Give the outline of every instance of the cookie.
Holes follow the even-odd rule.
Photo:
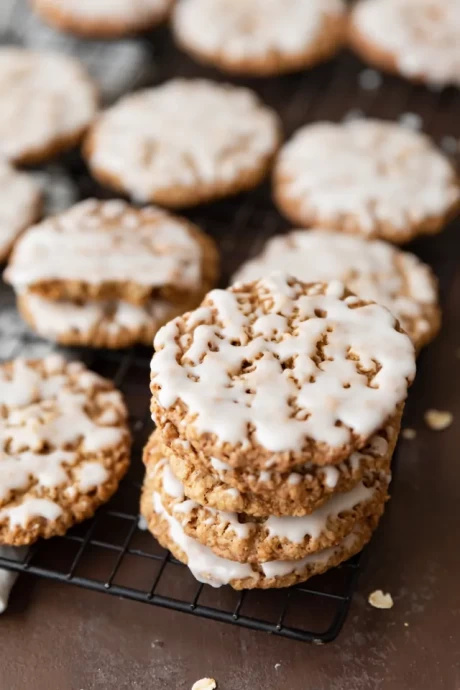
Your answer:
[[[401,331],[398,323],[386,308],[357,298],[339,282],[306,284],[283,274],[275,274],[265,279],[210,292],[199,308],[170,322],[159,331],[154,340],[155,352],[151,364],[152,413],[155,423],[162,429],[170,422],[179,436],[208,457],[214,457],[238,468],[285,471],[310,461],[319,464],[338,464],[365,445],[373,434],[399,416],[415,371],[414,348],[409,338]]]
[[[102,183],[139,201],[149,201],[170,207],[189,206],[237,193],[255,187],[265,175],[280,141],[280,127],[278,117],[248,89],[197,79],[193,80],[175,79],[162,85],[126,96],[99,117],[89,132],[84,149],[88,164],[94,176]]]
[[[0,365],[0,442],[2,450],[0,461],[0,544],[17,545],[30,544],[40,537],[47,538],[65,533],[70,526],[93,515],[98,506],[107,501],[116,490],[129,465],[130,436],[127,424],[127,412],[121,395],[110,382],[87,370],[83,364],[77,362],[69,363],[59,356],[53,355],[41,360],[14,360]]]
[[[53,301],[32,293],[18,294],[17,303],[19,311],[32,330],[44,338],[57,342],[62,345],[103,348],[125,348],[138,344],[151,346],[155,334],[162,325],[187,310],[187,306],[154,299],[144,305],[134,305],[126,301],[94,300],[82,303],[63,300]]]
[[[356,451],[339,465],[316,465],[310,462],[282,474],[273,469],[261,470],[240,468],[236,469],[227,463],[212,457],[208,459],[187,442],[171,438],[171,424],[164,435],[157,429],[145,449],[144,461],[148,464],[150,454],[160,443],[174,473],[183,484],[188,497],[218,510],[244,513],[257,517],[268,515],[300,517],[311,513],[319,508],[335,493],[349,491],[374,472],[388,473],[399,430],[399,420],[395,420],[393,424],[375,434],[362,451]]]
[[[338,545],[296,560],[273,560],[259,564],[243,563],[218,556],[213,550],[187,535],[177,519],[169,515],[162,502],[160,494],[152,490],[147,480],[144,484],[141,500],[141,513],[147,522],[148,528],[163,547],[170,550],[174,557],[187,565],[197,580],[214,587],[229,585],[235,589],[261,589],[285,587],[303,582],[314,576],[322,573],[348,559],[360,551],[370,539],[374,530],[378,523],[378,516],[373,516],[357,524],[351,533]]]
[[[261,255],[245,263],[233,277],[233,281],[249,282],[278,270],[286,271],[302,280],[326,281],[338,279],[357,295],[386,306],[398,319],[402,327],[411,338],[416,348],[420,348],[434,338],[440,327],[441,316],[438,300],[437,281],[430,268],[414,255],[400,250],[382,241],[365,239],[360,237],[312,229],[307,232],[303,230],[295,230],[287,234],[273,237],[267,244]]]
[[[387,71],[395,73],[412,80],[440,86],[455,85],[460,87],[460,6],[457,0],[362,0],[355,5],[351,15],[349,29],[349,41],[352,48],[365,60]]]
[[[0,162],[0,263],[6,259],[16,239],[24,229],[37,220],[40,215],[42,206],[42,195],[39,187],[31,176],[17,171],[5,162]]]
[[[78,144],[97,111],[97,88],[78,61],[63,55],[44,52],[37,52],[15,47],[1,47],[0,52],[0,96],[2,103],[2,115],[0,119],[0,155],[10,161],[22,164],[32,164],[39,163]]]
[[[353,530],[355,524],[372,515],[379,515],[383,512],[390,476],[376,472],[347,492],[334,494],[323,506],[309,515],[301,517],[283,516],[267,516],[255,519],[241,513],[218,510],[190,499],[184,490],[184,486],[173,472],[160,444],[151,449],[147,466],[146,490],[159,494],[162,504],[168,515],[176,519],[188,536],[209,547],[219,556],[241,562],[258,563],[274,560],[297,560],[309,554],[337,545]]]
[[[173,17],[173,31],[180,46],[198,60],[214,65],[227,72],[260,76],[274,75],[310,67],[333,56],[341,46],[345,33],[345,5],[341,0],[250,0],[241,3],[231,0],[183,0],[176,5]]]
[[[36,294],[46,299],[57,300],[121,300],[140,305],[148,303],[153,299],[170,301],[175,304],[198,302],[215,281],[218,261],[214,242],[195,226],[183,219],[174,217],[158,209],[150,207],[137,209],[120,200],[102,201],[90,199],[29,229],[16,245],[4,276],[6,281],[11,283],[18,294]]]
[[[438,233],[460,208],[460,188],[455,172],[447,158],[436,149],[428,137],[397,124],[383,121],[361,119],[339,124],[322,122],[302,127],[281,150],[274,170],[274,198],[281,211],[292,221],[300,226],[318,226],[344,232],[360,234],[370,238],[382,238],[397,243],[406,243],[418,235]]]
[[[79,36],[95,38],[116,38],[136,33],[147,31],[166,19],[173,4],[173,0],[119,0],[115,3],[111,0],[31,0],[32,7],[45,21],[60,30],[69,32]]]

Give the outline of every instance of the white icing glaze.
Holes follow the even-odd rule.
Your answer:
[[[29,522],[35,518],[41,517],[49,521],[55,521],[62,513],[61,507],[56,503],[48,499],[30,497],[25,499],[19,504],[15,506],[0,509],[0,522],[8,518],[10,528],[21,527],[26,528]]]
[[[288,479],[288,483],[293,486],[297,485],[301,482],[302,478],[303,477],[299,474],[294,472],[289,474]]]
[[[34,293],[27,292],[22,294],[22,301],[32,319],[35,331],[47,338],[55,339],[72,332],[83,334],[91,333],[93,329],[98,328],[98,332],[105,331],[108,336],[116,337],[126,330],[135,331],[144,329],[157,330],[160,325],[177,313],[177,308],[173,304],[163,300],[151,300],[144,305],[135,305],[122,301],[86,301],[82,304],[64,300],[54,301],[46,299]]]
[[[93,461],[86,461],[79,466],[76,471],[78,487],[81,492],[86,493],[91,491],[108,480],[109,476],[109,472],[108,471],[101,462]]]
[[[366,41],[375,46],[376,50],[384,51],[395,59],[399,72],[408,78],[421,77],[432,83],[441,85],[448,84],[460,85],[460,5],[457,0],[367,0],[357,4],[352,15],[353,26]]]
[[[232,580],[256,577],[257,575],[249,564],[235,562],[218,556],[212,552],[212,550],[186,535],[179,522],[168,514],[163,505],[159,493],[153,493],[153,506],[156,513],[166,520],[169,526],[170,537],[179,547],[187,557],[189,569],[198,581],[217,587],[227,584]]]
[[[339,469],[334,466],[323,466],[323,470],[325,478],[325,483],[328,488],[334,488],[337,484],[340,474]]]
[[[381,224],[387,224],[403,233],[407,225],[419,223],[430,217],[442,216],[460,197],[453,169],[449,162],[424,135],[393,123],[375,120],[356,120],[340,124],[321,122],[302,127],[280,152],[275,173],[280,195],[299,206],[301,212],[312,215],[317,221],[333,227],[345,214],[357,222],[362,232],[370,234]]]
[[[114,21],[118,23],[126,22],[141,25],[143,21],[147,22],[157,15],[165,13],[171,4],[171,0],[34,0],[36,7],[58,12],[65,17],[70,17],[76,19],[100,22]]]
[[[133,281],[139,284],[155,286],[173,285],[185,289],[198,287],[201,279],[201,249],[183,221],[152,207],[136,210],[120,200],[103,202],[90,199],[80,203],[58,216],[52,217],[27,231],[17,244],[5,277],[18,290],[22,290],[28,286],[52,279],[69,280],[80,280],[94,285],[109,281],[119,282]],[[144,318],[138,310],[128,308],[121,303],[117,316],[121,323],[138,325],[140,319]],[[69,319],[76,319],[78,326],[86,325],[97,317],[96,305],[88,305],[88,311],[72,310]],[[50,315],[58,318],[58,305]],[[53,330],[58,327],[53,319]],[[132,225],[128,227],[127,218]]]
[[[218,472],[225,472],[233,469],[232,468],[231,465],[218,459],[219,458],[210,457],[210,462],[212,467]]]
[[[10,492],[27,488],[30,484],[30,477],[33,476],[40,488],[54,488],[66,482],[67,478],[65,467],[73,465],[78,457],[75,453],[58,450],[50,453],[38,454],[30,452],[24,452],[17,456],[12,456],[0,451],[0,503],[7,498]]]
[[[254,59],[261,60],[276,53],[281,56],[297,56],[311,49],[319,38],[325,26],[325,17],[339,17],[343,15],[345,8],[342,0],[260,0],[182,0],[177,6],[173,18],[173,26],[180,40],[191,49],[206,55],[237,62]]]
[[[119,179],[125,190],[138,200],[154,199],[156,192],[171,188],[187,188],[211,184],[233,184],[243,174],[256,168],[275,150],[278,140],[278,121],[273,112],[261,105],[254,94],[249,90],[202,80],[190,80],[176,79],[154,88],[126,96],[101,116],[92,131],[92,152],[88,160],[91,166]]]
[[[85,72],[77,61],[67,56],[43,52],[36,52],[14,47],[2,47],[0,51],[0,95],[2,102],[0,114],[0,153],[5,158],[15,160],[25,155],[51,147],[61,139],[72,136],[87,127],[96,112],[96,100],[94,87]]]
[[[41,194],[38,186],[31,176],[17,171],[5,162],[0,162],[0,259],[5,257],[17,236],[22,231],[36,219],[39,212],[40,198]]]
[[[302,451],[306,437],[338,447],[350,440],[350,429],[367,438],[380,428],[407,394],[407,383],[415,374],[414,351],[409,339],[394,329],[394,319],[386,309],[374,304],[352,309],[344,301],[330,295],[317,294],[320,285],[312,287],[308,295],[301,295],[301,284],[289,285],[287,276],[275,273],[269,278],[259,281],[254,289],[269,313],[264,315],[261,306],[252,304],[250,314],[245,292],[215,290],[209,293],[200,324],[195,327],[191,339],[187,332],[181,336],[179,326],[187,317],[173,320],[159,331],[155,339],[155,352],[151,364],[152,382],[160,387],[155,395],[164,410],[182,399],[198,432],[215,434],[220,443],[248,444],[248,425],[252,424],[255,440],[271,452]],[[291,329],[288,335],[281,329],[276,340],[266,338],[267,320],[271,315],[278,324],[279,318],[291,318]],[[382,365],[369,387],[367,378],[357,370],[356,362],[347,357],[350,351],[356,354],[365,370],[375,371],[375,361]],[[319,367],[314,360],[318,343],[327,333],[327,343],[323,348],[325,359]],[[249,369],[243,367],[244,361],[254,363]],[[282,362],[290,362],[291,368],[282,368]],[[291,408],[294,400],[297,410],[294,416]]]
[[[172,497],[180,500],[184,499],[184,489],[182,483],[176,478],[171,469],[169,463],[165,463],[163,467],[163,471],[162,480],[164,489],[167,494]]]

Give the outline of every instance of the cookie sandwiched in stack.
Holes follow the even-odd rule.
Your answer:
[[[157,427],[145,450],[146,475],[140,509],[153,535],[180,560],[187,564],[197,579],[215,586],[229,584],[236,589],[290,586],[336,565],[358,552],[369,540],[383,512],[389,486],[391,461],[407,392],[416,370],[413,344],[386,308],[357,297],[339,282],[305,283],[278,272],[267,278],[209,292],[199,308],[171,321],[157,333],[151,367],[152,414]]]
[[[30,327],[42,336],[63,344],[115,348],[127,347],[136,343],[150,345],[158,328],[172,318],[197,305],[216,280],[218,269],[218,256],[213,240],[189,222],[153,207],[137,209],[120,200],[102,201],[88,200],[29,229],[16,245],[4,278],[12,284],[17,294],[18,308]]]

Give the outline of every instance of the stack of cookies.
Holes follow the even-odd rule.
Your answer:
[[[16,244],[4,277],[16,290],[19,310],[32,329],[41,335],[65,345],[119,348],[139,343],[149,345],[159,327],[170,319],[197,305],[216,280],[218,265],[217,253],[213,240],[187,221],[153,207],[135,208],[120,200],[100,201],[90,199],[29,229]]]
[[[267,278],[209,292],[199,308],[171,321],[157,333],[151,368],[152,413],[157,426],[145,449],[146,475],[140,509],[153,535],[180,560],[187,564],[197,579],[217,587],[226,583],[237,589],[281,587],[301,582],[351,557],[367,543],[381,516],[388,493],[391,459],[407,392],[416,370],[413,344],[386,308],[357,297],[339,282],[304,283],[279,272]]]

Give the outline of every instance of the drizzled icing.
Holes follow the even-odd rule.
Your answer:
[[[153,287],[171,285],[181,288],[197,288],[201,279],[201,249],[185,222],[155,208],[135,209],[120,200],[102,202],[91,199],[80,203],[60,215],[52,217],[27,231],[17,244],[5,277],[18,290],[50,280],[78,280],[90,284],[130,281]],[[131,320],[133,315],[125,309],[121,315]],[[73,309],[72,318],[77,316]]]
[[[359,237],[336,232],[327,232],[319,230],[298,230],[282,236],[276,236],[268,242],[262,255],[243,265],[234,277],[234,281],[248,282],[257,279],[277,270],[285,271],[301,280],[316,281],[342,280],[349,289],[364,299],[372,300],[387,307],[400,321],[402,326],[415,340],[430,327],[425,317],[426,306],[436,305],[437,292],[431,269],[412,254],[397,249],[381,240],[370,241]]]
[[[36,52],[14,47],[2,47],[0,51],[0,93],[2,104],[0,115],[0,153],[5,159],[16,160],[52,146],[64,138],[74,136],[87,127],[96,112],[96,99],[94,87],[83,69],[77,61],[67,56],[43,52]]]
[[[353,27],[362,37],[377,49],[388,53],[395,59],[397,68],[400,73],[410,78],[421,77],[434,84],[460,84],[460,6],[457,0],[367,0],[357,4],[352,15]]]
[[[70,500],[78,493],[86,493],[105,483],[110,475],[104,464],[104,456],[126,442],[127,434],[125,425],[126,411],[120,395],[105,381],[78,363],[67,363],[61,357],[53,355],[38,362],[17,359],[0,367],[0,489],[0,520],[9,519],[11,527],[26,526],[28,520],[37,515],[53,521],[63,512],[55,493],[62,489]]]
[[[90,166],[120,180],[123,187],[139,200],[154,199],[156,192],[171,188],[185,188],[211,184],[234,184],[242,174],[253,170],[275,151],[278,140],[278,122],[275,114],[260,104],[256,96],[249,90],[202,80],[175,79],[157,87],[127,96],[100,117],[91,134]]]
[[[303,451],[307,437],[335,449],[351,441],[350,429],[365,439],[376,432],[406,397],[408,383],[415,374],[414,351],[409,339],[394,329],[394,319],[386,309],[377,305],[349,306],[341,283],[304,285],[279,273],[253,284],[210,292],[202,307],[169,323],[158,332],[151,367],[153,395],[165,414],[180,400],[186,407],[195,429],[200,433],[215,434],[218,443],[242,444],[243,448],[249,444],[249,425],[258,444],[270,452]],[[318,361],[318,343],[323,343],[321,356]]]
[[[396,124],[375,120],[358,120],[340,124],[322,122],[302,127],[280,152],[275,173],[278,199],[286,206],[295,203],[299,208],[299,215],[330,227],[341,227],[344,217],[350,218],[366,235],[377,234],[380,226],[386,224],[399,231],[403,236],[410,231],[410,227],[429,218],[443,216],[460,198],[460,194],[453,169],[446,157],[435,149],[430,140],[424,135]]]
[[[65,17],[70,17],[81,20],[127,22],[134,22],[141,25],[142,20],[149,21],[153,16],[166,11],[171,4],[171,0],[33,0],[38,9],[57,11]]]
[[[170,538],[181,550],[187,558],[187,565],[196,579],[201,582],[216,587],[232,583],[232,580],[245,579],[260,580],[263,576],[267,578],[278,577],[292,573],[299,573],[309,566],[313,567],[325,565],[343,552],[345,557],[353,548],[359,536],[359,527],[355,528],[338,546],[329,548],[307,556],[301,559],[289,561],[270,561],[260,564],[261,573],[248,563],[241,563],[217,556],[210,548],[201,544],[187,535],[177,520],[168,514],[164,507],[159,494],[154,492],[152,497],[153,509],[168,525]]]
[[[344,13],[344,3],[339,0],[250,0],[182,0],[177,6],[173,23],[175,31],[180,40],[188,47],[206,55],[237,61],[256,59],[262,59],[275,53],[284,56],[296,56],[308,50],[318,39],[325,26],[325,18],[330,16],[339,17]]]
[[[26,174],[18,172],[6,162],[0,162],[0,260],[5,257],[18,234],[34,221],[38,217],[41,193],[34,179]]]

